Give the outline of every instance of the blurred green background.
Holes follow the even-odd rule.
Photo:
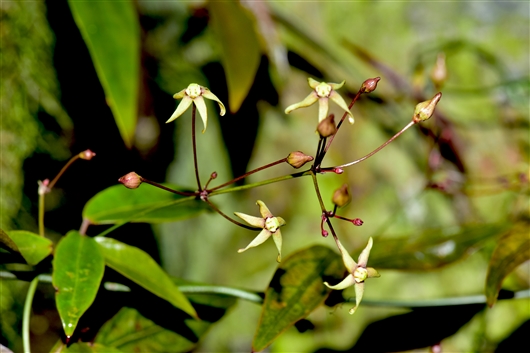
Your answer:
[[[374,237],[374,252],[379,240],[405,235],[413,239],[434,229],[454,230],[465,224],[508,224],[528,215],[529,137],[529,2],[244,2],[192,2],[133,1],[132,29],[120,25],[125,15],[119,11],[96,14],[113,24],[108,28],[85,22],[81,29],[71,10],[84,11],[74,2],[61,1],[1,2],[1,168],[0,229],[36,229],[37,180],[53,177],[71,156],[88,147],[98,155],[92,162],[73,165],[46,201],[46,234],[55,240],[80,225],[82,208],[89,198],[132,170],[149,179],[194,188],[189,112],[169,125],[164,124],[177,105],[171,96],[193,82],[209,87],[231,110],[221,118],[216,104],[208,100],[209,123],[206,133],[198,135],[199,164],[203,181],[216,170],[219,183],[299,150],[312,155],[316,149],[317,105],[285,115],[284,108],[308,95],[307,77],[328,82],[347,81],[340,95],[352,97],[366,78],[381,76],[377,91],[362,97],[352,110],[357,122],[341,127],[323,166],[343,164],[369,153],[410,121],[415,104],[442,90],[438,117],[410,131],[365,162],[346,169],[344,175],[320,175],[320,189],[329,206],[333,190],[348,182],[354,201],[339,214],[364,220],[362,228],[343,222],[333,222],[343,243],[350,250],[363,248],[370,236]],[[154,226],[135,224],[116,232],[117,238],[147,250],[173,276],[193,281],[264,291],[277,266],[272,241],[239,255],[236,251],[250,242],[255,233],[233,226],[213,212],[187,221]],[[418,267],[405,271],[381,269],[382,278],[368,282],[364,300],[418,300],[482,294],[489,260],[496,243],[490,240],[463,260],[430,272]],[[225,213],[240,212],[257,215],[256,199],[265,201],[273,213],[286,219],[283,256],[317,243],[333,248],[332,240],[320,236],[320,208],[308,177],[211,198]],[[289,328],[269,349],[274,352],[314,351],[319,348],[346,350],[355,343],[367,324],[406,310],[363,305],[352,318],[344,306],[319,308],[308,317],[315,327],[304,334]],[[477,315],[452,336],[441,342],[444,352],[488,352],[530,317],[530,302],[526,300],[503,301]],[[196,351],[248,351],[259,319],[260,306],[242,301],[204,337]],[[92,53],[83,38],[99,33],[113,47],[112,36],[104,31],[110,28],[134,57],[108,56],[118,70],[129,64],[132,74],[121,78],[125,91],[132,88],[138,99],[122,103],[110,95]],[[2,344],[20,352],[20,323],[26,283],[1,281]],[[59,327],[53,309],[53,289],[42,283],[34,306],[33,345],[47,352],[58,338]],[[514,290],[529,288],[530,267],[527,262],[508,277],[503,288]],[[445,55],[447,78],[439,88],[429,78],[439,54]],[[282,165],[251,176],[247,183],[292,173],[291,167]],[[120,123],[115,112],[120,103],[130,108],[134,119]],[[331,103],[331,112],[341,112]]]

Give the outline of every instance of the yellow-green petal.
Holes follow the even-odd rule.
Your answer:
[[[363,296],[364,290],[364,283],[355,283],[356,300],[356,304],[355,307],[351,308],[349,312],[351,314],[353,314],[359,306]]]
[[[357,266],[357,264],[349,254],[348,252],[337,238],[337,245],[341,253],[343,260],[343,262],[348,272],[353,273],[355,269]]]
[[[331,99],[338,105],[346,112],[350,115],[350,122],[352,125],[354,120],[353,115],[348,108],[348,106],[343,99],[337,92],[333,91],[332,91],[329,97]]]
[[[341,290],[351,286],[354,284],[355,284],[355,280],[353,276],[350,274],[339,283],[337,285],[331,286],[328,282],[324,282],[325,285],[329,288],[335,290]]]
[[[281,262],[281,254],[282,242],[282,238],[280,230],[279,229],[274,233],[272,233],[272,237],[277,248],[278,252],[277,261],[278,263]]]
[[[288,114],[294,110],[297,109],[310,106],[315,103],[318,99],[318,97],[315,91],[312,91],[303,101],[291,105],[286,108],[285,113]]]
[[[219,100],[217,96],[212,93],[208,88],[204,87],[203,86],[203,91],[204,89],[202,96],[208,99],[216,101],[219,105],[221,112],[220,111],[220,116],[224,116],[226,113],[226,109],[223,103]]]
[[[262,230],[265,226],[265,221],[263,218],[251,216],[249,215],[237,212],[234,212],[235,215],[240,218],[244,220],[248,224],[257,228],[262,228]]]
[[[344,80],[340,83],[327,83],[334,89],[332,90],[337,90],[343,87],[344,83],[345,85],[345,80]]]
[[[367,245],[363,251],[361,253],[358,259],[358,266],[366,268],[366,267],[371,249],[373,244],[373,240],[372,237],[370,237]]]
[[[313,89],[317,89],[315,88],[322,82],[317,81],[312,78],[308,78],[308,82],[309,86]]]
[[[203,122],[204,128],[203,127],[202,133],[204,133],[207,127],[207,109],[206,105],[202,96],[199,96],[193,100],[196,106],[200,116]]]
[[[375,278],[380,277],[380,274],[375,269],[371,267],[368,267],[366,268],[368,276],[366,277],[371,278]]]
[[[260,215],[261,214],[263,218],[268,218],[273,217],[273,215],[263,201],[259,200],[255,203],[259,206]]]
[[[186,89],[184,89],[180,91],[179,92],[174,94],[173,97],[175,99],[180,99],[184,97],[185,95],[186,97]]]
[[[319,123],[323,121],[327,117],[329,109],[329,107],[328,98],[320,98],[319,101]]]
[[[245,248],[237,250],[240,254],[241,253],[247,250],[247,249],[255,247],[262,244],[263,243],[270,237],[271,233],[271,232],[265,229],[263,229],[258,235],[257,237],[253,239],[251,243]]]
[[[172,115],[166,122],[167,123],[171,122],[176,119],[180,116],[188,109],[191,104],[193,100],[187,96],[184,96],[182,100],[177,107],[175,111]]]

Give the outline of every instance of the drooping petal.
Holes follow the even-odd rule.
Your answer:
[[[350,274],[339,283],[337,285],[331,286],[328,282],[324,282],[324,283],[328,288],[336,290],[340,290],[349,287],[355,283],[355,281],[352,275]]]
[[[216,101],[219,105],[221,111],[220,112],[220,116],[224,116],[226,113],[226,109],[224,105],[219,99],[218,97],[211,92],[208,88],[204,87],[203,86],[203,91],[202,96],[208,99]]]
[[[371,249],[373,244],[373,240],[372,237],[370,237],[367,245],[364,250],[363,250],[359,256],[358,261],[358,266],[366,268],[366,267]]]
[[[281,262],[281,256],[282,238],[281,233],[279,229],[274,233],[272,233],[272,237],[276,246],[278,250],[277,263]]]
[[[286,108],[285,113],[288,114],[294,110],[297,109],[310,106],[315,103],[318,99],[318,97],[315,91],[313,91],[302,101],[291,105]]]
[[[339,240],[337,238],[337,245],[341,253],[343,260],[345,266],[348,271],[348,272],[353,273],[356,267],[357,267],[357,263],[351,257],[348,252],[343,246]]]
[[[343,99],[336,91],[332,91],[329,97],[331,99],[338,105],[346,112],[350,115],[349,121],[352,125],[354,121],[354,119],[353,115],[348,108],[348,106]]]
[[[270,237],[271,233],[271,232],[265,229],[263,229],[258,235],[257,237],[253,239],[251,243],[245,248],[237,250],[240,254],[241,253],[247,250],[247,249],[255,247],[263,243]]]
[[[371,267],[368,267],[366,268],[367,272],[367,278],[381,277],[380,276],[380,274],[375,269]]]
[[[308,83],[309,85],[312,89],[316,89],[316,87],[321,83],[317,81],[312,78],[309,77],[308,79]]]
[[[345,80],[344,80],[340,83],[327,83],[334,89],[332,90],[337,90],[343,87],[344,83],[345,85]]]
[[[286,221],[281,217],[276,217],[280,225],[280,226],[284,226],[286,223]]]
[[[166,122],[167,123],[171,122],[176,119],[180,116],[188,109],[191,104],[193,100],[189,97],[188,96],[184,96],[183,98],[172,115]]]
[[[329,109],[329,105],[328,98],[320,98],[319,101],[319,123],[325,119],[327,117]]]
[[[249,215],[237,212],[234,212],[235,215],[242,219],[250,225],[255,227],[258,228],[262,228],[262,230],[265,226],[265,221],[263,218],[251,216]]]
[[[207,110],[206,105],[202,96],[199,96],[193,100],[195,104],[203,122],[204,126],[202,133],[204,133],[207,127]]]
[[[179,92],[174,94],[173,97],[175,99],[179,99],[183,98],[186,94],[185,95],[186,89],[184,89],[180,91]]]
[[[349,311],[350,314],[353,314],[359,306],[363,296],[364,290],[364,283],[355,283],[356,300],[356,304],[355,307],[351,308]]]
[[[259,200],[256,202],[259,207],[260,214],[261,214],[263,218],[267,218],[274,217],[273,215],[263,201]]]

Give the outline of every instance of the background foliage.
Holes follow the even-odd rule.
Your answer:
[[[337,187],[348,182],[354,199],[345,212],[364,221],[363,227],[336,224],[342,242],[357,255],[371,235],[375,239],[371,263],[383,277],[368,284],[363,305],[353,317],[346,314],[348,306],[319,306],[306,320],[286,330],[272,345],[270,351],[393,351],[427,347],[441,340],[444,351],[508,351],[529,320],[529,299],[500,301],[490,310],[479,304],[438,308],[383,307],[385,301],[406,300],[408,304],[430,299],[486,294],[491,302],[496,295],[485,291],[485,283],[497,283],[508,274],[502,288],[517,291],[529,288],[530,267],[510,265],[528,260],[529,92],[529,4],[525,2],[265,2],[162,2],[152,1],[89,3],[60,1],[2,2],[1,159],[0,229],[37,231],[37,181],[52,177],[71,156],[88,147],[98,154],[93,161],[74,164],[46,200],[46,234],[54,243],[81,224],[84,206],[97,192],[116,184],[117,178],[133,170],[149,179],[194,189],[189,115],[164,125],[176,106],[172,96],[193,81],[208,87],[226,104],[230,113],[218,119],[216,106],[210,104],[208,131],[197,138],[203,179],[216,170],[221,182],[299,150],[312,154],[315,149],[316,107],[283,114],[285,107],[308,95],[307,78],[346,83],[340,94],[353,96],[365,78],[382,76],[377,90],[354,105],[355,126],[344,126],[327,157],[326,166],[358,159],[381,144],[408,122],[415,104],[439,90],[443,92],[438,118],[408,132],[377,155],[339,175],[324,175],[318,180],[327,203]],[[261,306],[249,301],[189,296],[191,303],[216,306],[207,321],[169,323],[167,303],[125,281],[135,294],[100,291],[92,308],[81,319],[79,337],[106,346],[119,345],[122,350],[167,351],[168,346],[201,351],[249,351],[260,318]],[[265,291],[277,268],[272,242],[240,255],[236,251],[256,235],[225,222],[215,213],[203,212],[198,218],[153,225],[135,223],[118,228],[110,236],[147,252],[172,276],[187,281]],[[255,211],[255,200],[262,200],[289,223],[282,229],[285,257],[315,245],[335,249],[330,240],[320,237],[320,210],[308,177],[221,196],[214,200],[226,213]],[[1,343],[16,352],[22,351],[20,332],[27,281],[1,280]],[[39,284],[31,324],[32,346],[48,352],[62,334],[51,284]],[[33,267],[12,263],[9,253],[1,252],[2,271],[49,272],[50,260]],[[428,78],[439,53],[445,53],[448,76],[441,90]],[[153,333],[135,346],[128,346],[127,333],[132,322],[139,322]],[[289,166],[279,166],[248,178],[252,182],[292,172]],[[406,327],[420,337],[436,331],[440,336],[406,341],[394,327]],[[106,269],[105,281],[125,283],[119,273]],[[90,227],[88,235],[98,235],[105,227]],[[120,308],[140,300],[145,307]],[[453,323],[443,331],[437,324],[445,321]],[[113,35],[124,46],[117,49]],[[185,326],[187,335],[175,336]]]

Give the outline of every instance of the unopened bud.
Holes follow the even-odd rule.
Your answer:
[[[368,93],[372,92],[377,88],[377,84],[380,80],[381,78],[379,77],[375,77],[377,78],[373,78],[365,80],[362,85],[360,89],[361,92],[364,93]]]
[[[40,195],[44,195],[50,192],[52,190],[48,187],[50,182],[50,180],[48,179],[43,180],[45,181],[38,181],[38,186],[39,184],[38,190],[38,194]]]
[[[338,168],[333,168],[332,171],[336,174],[341,174],[345,171],[341,168],[340,168],[336,167]]]
[[[88,149],[84,151],[79,153],[79,158],[86,160],[91,160],[96,154],[89,149]]]
[[[332,198],[332,202],[339,207],[342,207],[348,204],[351,200],[347,184],[343,184],[340,188],[335,191]]]
[[[313,161],[314,157],[307,155],[300,151],[296,151],[290,153],[287,158],[287,163],[289,164],[296,169],[300,168],[301,167],[308,162]]]
[[[337,131],[336,125],[334,119],[334,114],[330,114],[330,115],[320,122],[317,127],[317,131],[323,139],[324,138],[334,135]]]
[[[329,234],[324,228],[322,231],[322,235],[323,237],[327,237]]]
[[[218,175],[217,172],[212,172],[211,177],[210,175],[210,179],[212,179],[212,180],[217,178]]]
[[[352,220],[352,224],[356,225],[354,226],[359,226],[363,225],[364,222],[360,219],[358,218],[356,218]]]
[[[439,92],[431,99],[427,101],[422,102],[416,105],[412,121],[416,123],[424,121],[429,119],[433,114],[436,106],[441,98],[442,94],[443,93]]]
[[[431,73],[431,78],[436,87],[439,87],[443,85],[447,78],[447,71],[446,66],[445,57],[444,53],[439,53],[437,57],[436,63]]]
[[[117,180],[124,185],[126,187],[130,189],[134,189],[138,188],[142,181],[140,176],[134,172],[131,172],[123,176]]]

